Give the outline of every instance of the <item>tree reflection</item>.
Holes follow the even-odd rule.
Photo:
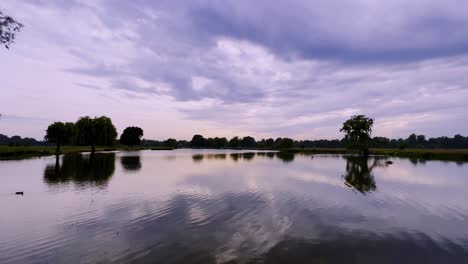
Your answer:
[[[98,186],[107,184],[109,180],[112,176],[115,170],[115,153],[96,153],[91,155],[71,154],[64,155],[62,159],[62,163],[61,165],[59,156],[56,156],[55,164],[50,164],[46,166],[44,173],[44,179],[47,184],[52,185],[72,182],[81,185],[89,184]]]
[[[276,157],[281,160],[285,163],[288,163],[293,161],[295,157],[295,154],[291,152],[285,152],[279,151],[281,152],[276,152]]]
[[[192,155],[192,158],[193,162],[198,163],[202,162],[203,158],[204,160],[204,155],[202,154],[196,154]]]
[[[254,159],[255,155],[255,153],[251,152],[245,152],[247,153],[242,153],[242,156],[243,160],[249,161],[253,159]]]
[[[235,162],[237,162],[241,156],[241,154],[239,153],[231,153],[230,155],[231,159]]]
[[[346,182],[345,183],[347,186],[360,192],[363,194],[377,190],[376,183],[372,171],[376,167],[381,167],[386,166],[382,158],[378,158],[376,157],[372,159],[373,161],[371,166],[368,165],[369,158],[362,156],[346,156],[346,172],[343,176]]]
[[[121,164],[124,170],[129,171],[137,171],[141,169],[142,165],[140,156],[139,155],[137,156],[123,156],[120,158]]]

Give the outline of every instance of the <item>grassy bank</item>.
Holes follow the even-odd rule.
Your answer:
[[[468,161],[468,149],[402,149],[404,150],[396,149],[370,149],[370,154],[377,155],[385,155],[395,157],[403,157],[416,159],[433,160],[439,160],[462,161]],[[354,154],[358,152],[352,150],[341,148],[308,148],[304,149],[296,148],[285,150],[287,151],[297,153],[320,154]]]
[[[22,146],[14,147],[4,146],[0,146],[0,159],[18,159],[43,156],[54,155],[56,147],[54,146]],[[90,152],[92,147],[86,146],[64,146],[60,148],[62,154],[82,152]],[[140,150],[147,149],[144,147],[136,147],[116,146],[112,147],[106,146],[97,146],[95,151],[107,151],[126,150],[130,151],[135,150]]]

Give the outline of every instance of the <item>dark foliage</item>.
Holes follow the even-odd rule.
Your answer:
[[[76,133],[76,127],[74,123],[69,122],[65,123],[61,122],[56,122],[48,126],[46,131],[46,135],[44,138],[47,142],[56,144],[56,153],[60,153],[60,146],[64,144],[68,144],[72,143],[75,137]]]
[[[179,143],[176,139],[170,138],[168,139],[163,142],[163,146],[165,147],[174,148],[174,149],[179,147]]]
[[[120,143],[129,146],[141,145],[141,138],[143,135],[143,131],[141,128],[132,126],[124,129],[124,130],[120,137]]]
[[[93,153],[96,145],[101,145],[110,146],[115,144],[117,134],[115,126],[112,124],[112,120],[109,118],[104,116],[92,118],[88,116],[82,117],[76,122],[76,141],[77,145],[91,145]]]
[[[19,136],[16,135],[11,137],[11,138],[5,135],[1,134],[0,135],[0,145],[7,146],[41,146],[48,145],[48,143],[43,141],[37,141],[36,139],[27,137],[23,138]]]
[[[368,154],[369,143],[371,139],[372,128],[374,120],[363,115],[355,115],[343,123],[343,127],[339,131],[345,133],[345,138],[348,143],[348,147],[351,148],[357,149],[365,154]]]
[[[206,139],[201,135],[197,135],[199,134],[195,135],[194,135],[192,139],[190,144],[192,148],[202,148],[207,147]]]
[[[5,48],[9,49],[9,46],[14,42],[16,35],[21,29],[23,25],[15,20],[11,17],[4,14],[0,11],[0,44],[5,46]]]

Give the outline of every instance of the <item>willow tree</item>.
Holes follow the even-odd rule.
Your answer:
[[[104,116],[92,118],[86,116],[80,118],[76,123],[76,131],[77,129],[76,138],[78,145],[90,145],[92,153],[94,153],[96,145],[110,146],[115,144],[117,135],[116,129],[112,122],[110,118]]]

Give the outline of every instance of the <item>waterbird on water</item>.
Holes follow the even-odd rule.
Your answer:
[[[24,192],[17,192],[14,194],[19,195],[24,195]]]

